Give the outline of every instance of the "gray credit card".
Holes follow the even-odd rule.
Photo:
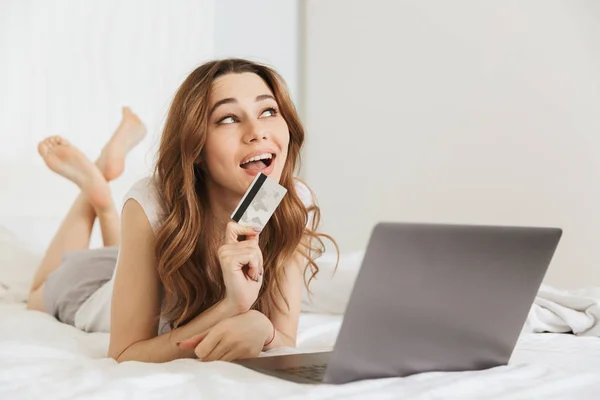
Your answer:
[[[248,189],[233,213],[231,218],[241,225],[256,228],[262,230],[266,225],[288,190],[266,175],[259,172]]]

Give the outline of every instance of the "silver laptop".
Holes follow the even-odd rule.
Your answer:
[[[239,360],[237,363],[266,374],[301,383],[325,383],[340,384],[358,380],[391,377],[402,377],[422,372],[479,370],[507,364],[562,234],[560,228],[549,228],[380,223],[373,229],[347,308],[333,352],[286,355]]]

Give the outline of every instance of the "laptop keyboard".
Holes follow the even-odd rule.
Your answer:
[[[302,366],[276,370],[284,373],[293,375],[301,377],[309,380],[318,382],[322,381],[326,368],[326,363],[321,365],[316,365]]]

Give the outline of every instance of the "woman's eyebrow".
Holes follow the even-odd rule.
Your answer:
[[[275,100],[275,99],[272,95],[268,94],[264,94],[256,97],[256,102],[257,102],[269,99]]]
[[[222,105],[224,104],[233,103],[238,103],[237,99],[233,98],[225,98],[216,102],[211,109],[209,116],[210,117],[216,109],[217,108]]]
[[[224,104],[238,103],[238,100],[234,98],[225,98],[216,102],[213,106],[210,112],[209,116],[212,116],[213,112],[220,106]],[[262,101],[269,99],[275,100],[275,99],[272,95],[268,94],[264,94],[256,97],[255,101],[257,102]]]

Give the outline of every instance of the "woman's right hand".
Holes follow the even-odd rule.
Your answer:
[[[218,257],[221,267],[226,290],[225,301],[238,313],[248,312],[256,300],[263,281],[263,256],[259,246],[259,233],[252,228],[242,226],[232,221],[227,224],[224,241],[218,252]],[[237,241],[240,236],[246,237],[244,241]]]

